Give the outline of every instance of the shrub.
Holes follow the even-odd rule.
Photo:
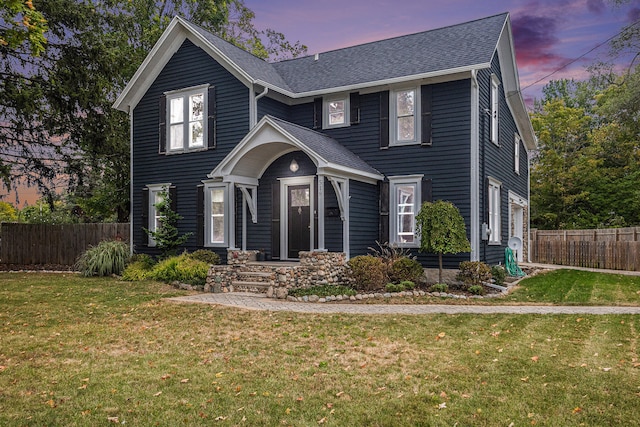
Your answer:
[[[424,274],[424,270],[421,264],[415,259],[403,257],[405,258],[400,258],[394,261],[390,266],[387,274],[390,282],[396,283],[404,281],[418,282],[422,280]]]
[[[210,250],[203,249],[199,249],[187,255],[192,259],[204,262],[210,265],[216,265],[220,264],[220,256],[216,253]]]
[[[128,264],[140,263],[149,269],[151,269],[156,263],[156,261],[150,255],[142,253],[134,253],[129,259]]]
[[[125,243],[121,241],[104,241],[87,249],[78,259],[75,266],[85,277],[94,276],[108,276],[114,274],[118,275],[121,274],[129,257],[129,246]]]
[[[201,286],[205,284],[209,268],[208,264],[202,261],[196,260],[184,254],[179,256],[167,258],[156,265],[153,270],[151,275],[154,279],[169,283],[176,281],[197,286]]]
[[[298,297],[314,295],[321,297],[339,295],[356,296],[356,291],[349,287],[341,285],[319,285],[306,288],[300,288],[288,291],[288,295]]]
[[[485,291],[484,287],[481,285],[473,285],[468,288],[468,290],[471,294],[476,295],[484,295]]]
[[[502,266],[497,265],[491,267],[491,273],[492,277],[494,280],[496,285],[502,286],[504,283],[506,276],[506,271],[504,267]]]
[[[385,290],[391,293],[402,292],[406,290],[406,288],[401,284],[387,283],[385,286]]]
[[[376,241],[378,248],[369,247],[368,249],[373,252],[373,255],[381,259],[387,268],[388,268],[398,260],[405,258],[411,258],[411,254],[409,249],[401,248],[396,245],[391,245],[387,242],[383,243]]]
[[[152,268],[153,264],[149,265],[148,263],[143,260],[139,260],[134,262],[129,263],[122,273],[122,279],[126,281],[139,281],[143,280],[150,279],[152,275]]]
[[[404,290],[413,290],[416,286],[415,282],[414,282],[410,280],[405,280],[398,283],[404,287]]]
[[[380,258],[370,255],[360,255],[349,260],[347,264],[349,268],[349,277],[353,280],[356,289],[368,291],[376,290],[382,288],[385,282],[385,267],[382,260]]]
[[[468,286],[480,286],[484,282],[490,281],[492,277],[490,267],[485,263],[477,261],[466,261],[460,263],[460,271],[456,277],[456,279],[461,281]]]
[[[430,289],[431,292],[447,292],[448,290],[448,285],[445,283],[436,283],[431,286]]]

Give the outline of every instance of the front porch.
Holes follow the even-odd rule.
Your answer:
[[[299,253],[299,262],[263,261],[256,261],[256,256],[259,251],[251,250],[239,250],[229,249],[227,253],[228,258],[227,265],[214,265],[210,268],[204,292],[224,293],[231,292],[243,292],[264,293],[269,297],[283,299],[287,297],[289,289],[319,285],[334,285],[343,284],[347,280],[346,273],[346,254],[341,252],[313,251],[303,251]]]

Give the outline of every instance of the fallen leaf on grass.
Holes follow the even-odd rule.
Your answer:
[[[183,379],[179,382],[182,383],[188,383],[189,381],[189,379]]]
[[[223,421],[227,419],[228,417],[223,416],[219,416],[215,418],[215,421]]]
[[[326,421],[326,417],[324,417],[318,421],[318,424],[324,424]]]
[[[531,360],[534,362],[537,362],[539,360],[539,356],[534,356],[532,358],[531,356]]]
[[[612,368],[608,367],[607,368],[603,368],[601,369],[605,372],[609,372]]]
[[[108,422],[115,423],[119,423],[119,418],[117,417],[107,417]]]
[[[438,409],[446,409],[446,402],[442,402],[444,403],[440,403],[438,406]]]
[[[156,393],[152,396],[156,397],[161,395],[162,393],[162,391],[160,391]]]
[[[582,412],[582,408],[578,407],[577,407],[573,409],[572,413],[575,414]]]

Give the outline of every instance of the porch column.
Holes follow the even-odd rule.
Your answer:
[[[318,199],[317,203],[318,217],[318,241],[317,246],[319,251],[325,251],[325,206],[324,189],[325,179],[324,175],[318,175]]]
[[[231,182],[229,185],[229,213],[230,211],[229,220],[229,248],[233,249],[237,249],[235,239],[235,219],[236,215],[235,196],[235,183]]]

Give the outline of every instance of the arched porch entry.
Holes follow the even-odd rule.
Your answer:
[[[327,217],[338,217],[342,223],[342,251],[349,255],[349,180],[356,180],[373,184],[384,178],[381,174],[335,140],[327,136],[270,116],[265,116],[208,176],[211,181],[227,183],[242,200],[231,200],[229,214],[232,218],[233,236],[229,241],[229,248],[250,249],[271,248],[273,259],[297,259],[299,250],[327,250],[325,242]],[[252,246],[258,241],[265,246],[248,248],[248,229],[261,233],[261,238],[253,241]],[[325,195],[329,185],[335,195],[337,206],[325,206]],[[271,215],[265,216],[264,206],[258,206],[259,201],[270,206]]]

